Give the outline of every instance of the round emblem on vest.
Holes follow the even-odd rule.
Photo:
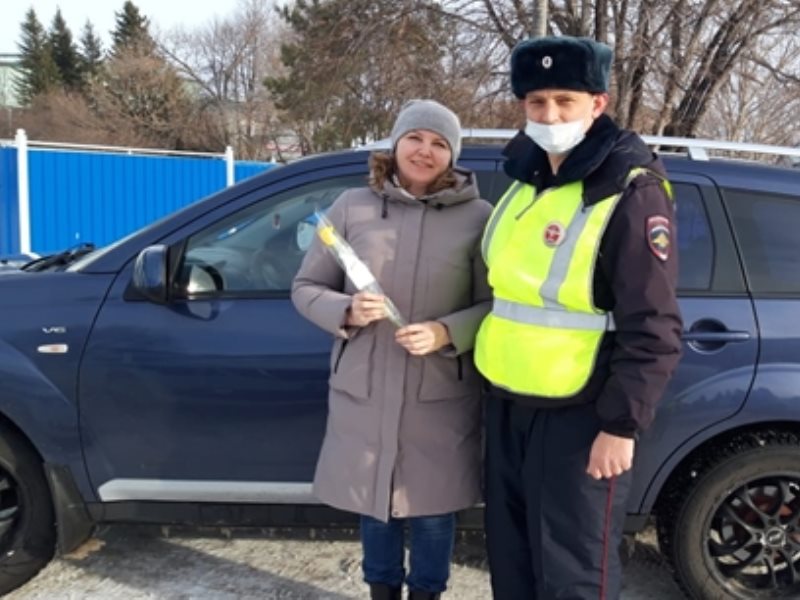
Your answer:
[[[563,225],[557,221],[553,221],[547,225],[544,231],[544,241],[547,246],[552,247],[556,247],[563,243],[566,236],[566,231]]]

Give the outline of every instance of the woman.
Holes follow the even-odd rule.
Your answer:
[[[328,210],[327,217],[370,269],[409,325],[398,328],[385,318],[384,296],[357,291],[334,259],[317,240],[307,254],[294,281],[291,298],[301,314],[336,337],[332,351],[328,423],[314,481],[315,496],[329,505],[360,514],[364,577],[374,599],[399,599],[404,581],[413,600],[434,599],[446,588],[455,532],[455,513],[480,501],[481,454],[479,380],[470,355],[478,325],[490,307],[485,268],[479,251],[480,237],[492,206],[480,198],[474,173],[454,166],[460,150],[460,122],[453,112],[433,100],[413,100],[402,108],[392,130],[393,151],[371,156],[369,186],[345,191]],[[410,533],[409,568],[407,578],[404,563],[404,526]]]

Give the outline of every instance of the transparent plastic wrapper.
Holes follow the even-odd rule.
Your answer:
[[[315,214],[317,221],[317,233],[323,244],[331,253],[342,267],[347,276],[359,291],[366,291],[384,296],[385,302],[386,317],[397,327],[402,327],[408,324],[391,300],[385,293],[375,277],[349,244],[338,232],[328,218],[318,210]]]

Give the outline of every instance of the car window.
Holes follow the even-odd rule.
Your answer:
[[[366,184],[363,174],[327,179],[304,185],[266,198],[221,220],[188,238],[173,289],[177,297],[217,295],[250,295],[255,292],[288,292],[293,278],[314,235],[314,211],[327,209],[345,189]]]
[[[498,162],[495,160],[472,160],[465,162],[464,166],[474,172],[476,176],[480,197],[494,204],[499,198],[511,182],[511,181],[502,171],[498,171]]]
[[[511,178],[501,169],[497,171],[480,173],[478,174],[479,180],[480,190],[484,198],[494,204],[496,203],[513,183],[513,179]]]
[[[729,189],[724,191],[724,197],[730,213],[744,263],[750,288],[753,293],[765,293],[800,294],[800,244],[798,234],[800,230],[800,203],[796,198],[774,194]]]
[[[697,186],[683,183],[673,183],[673,190],[676,204],[677,232],[677,241],[679,253],[679,276],[678,289],[684,291],[710,290],[712,280],[714,259],[714,241],[707,212],[705,208],[700,190]]]

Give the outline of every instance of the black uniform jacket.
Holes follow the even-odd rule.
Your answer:
[[[598,308],[613,312],[617,331],[604,334],[592,377],[582,391],[568,399],[521,395],[492,387],[492,395],[508,398],[529,406],[552,407],[595,402],[604,432],[632,438],[651,423],[657,404],[680,357],[682,323],[676,298],[678,266],[673,202],[666,195],[659,177],[666,177],[663,165],[636,134],[621,129],[605,114],[595,121],[582,142],[569,154],[556,175],[552,174],[547,155],[522,131],[505,148],[505,171],[510,177],[533,185],[540,190],[584,179],[584,204],[589,205],[624,190],[603,237],[594,277],[594,301]],[[625,179],[633,167],[644,167],[658,174],[638,176],[625,190]]]

